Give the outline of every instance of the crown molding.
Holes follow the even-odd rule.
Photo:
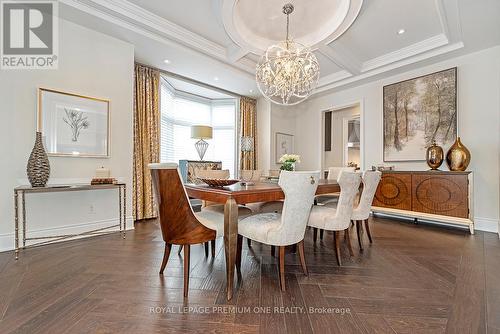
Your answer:
[[[449,41],[444,34],[439,34],[401,49],[391,52],[376,58],[370,60],[363,63],[361,67],[361,72],[365,72],[397,62],[407,58],[413,57],[420,54],[439,47],[447,45]]]
[[[255,76],[255,62],[246,57],[250,49],[245,45],[239,46],[235,44],[226,47],[208,39],[125,0],[60,0],[60,3],[73,7],[79,10],[171,47],[180,47],[186,50],[198,52],[219,61],[225,65],[240,70],[244,75]],[[330,61],[343,69],[343,70],[320,77],[317,93],[323,91],[355,82],[403,66],[456,50],[463,47],[458,4],[458,0],[435,0],[436,9],[440,19],[442,33],[409,46],[363,62],[353,55],[351,51],[338,40],[317,46],[315,51],[321,53]],[[355,17],[360,13],[358,8]]]

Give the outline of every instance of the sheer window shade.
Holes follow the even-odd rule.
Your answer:
[[[195,125],[208,125],[213,127],[213,138],[208,140],[209,146],[203,160],[222,161],[223,169],[229,169],[233,177],[235,174],[236,152],[235,148],[236,142],[235,128],[236,118],[236,100],[200,100],[194,97],[190,99],[187,95],[177,96],[172,92],[167,83],[162,80],[161,89],[161,162],[177,162],[183,159],[198,160],[199,157],[194,146],[196,140],[190,138],[190,126]]]

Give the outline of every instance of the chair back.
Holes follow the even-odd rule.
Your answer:
[[[230,177],[230,171],[227,169],[223,170],[200,170],[196,171],[196,175],[194,175],[198,178],[217,179],[229,179]]]
[[[361,181],[361,173],[351,172],[342,171],[338,178],[338,182],[340,186],[341,190],[336,210],[335,221],[335,225],[343,229],[348,228],[350,223],[354,204],[354,200],[358,193]]]
[[[344,171],[350,172],[354,172],[356,168],[352,167],[329,167],[328,170],[328,174],[327,179],[330,180],[338,180],[339,175]]]
[[[240,176],[242,180],[254,182],[259,182],[261,178],[262,174],[262,171],[260,170],[240,170]]]
[[[176,163],[155,163],[147,165],[151,171],[155,196],[158,208],[158,215],[163,239],[166,243],[175,244],[192,244],[205,242],[214,239],[216,235],[216,231],[207,228],[198,221],[194,214],[192,209]]]
[[[363,184],[363,188],[358,206],[355,210],[357,213],[357,215],[362,215],[366,220],[369,216],[372,204],[379,182],[380,182],[382,173],[379,171],[364,171],[362,179]]]
[[[279,180],[279,184],[283,191],[285,196],[281,218],[281,222],[278,229],[270,232],[275,234],[275,237],[280,241],[281,245],[288,245],[295,244],[303,240],[311,209],[313,204],[316,191],[320,177],[320,171],[309,172],[305,171],[298,172],[282,171]]]

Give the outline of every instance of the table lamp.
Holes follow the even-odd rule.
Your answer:
[[[249,136],[244,136],[240,138],[240,148],[244,158],[245,158],[249,161],[248,165],[250,165],[250,157],[249,153],[253,151],[254,149],[254,138]],[[253,178],[253,171],[252,169],[252,174],[250,180],[246,180],[244,176],[242,174],[241,176],[241,180],[242,178],[244,184],[249,185],[254,185],[252,184],[254,183],[250,182]]]
[[[196,126],[191,126],[191,138],[194,139],[200,139],[195,143],[195,147],[199,155],[201,161],[203,158],[206,152],[209,145],[205,140],[206,139],[212,139],[212,127],[208,126],[198,125],[194,125]]]

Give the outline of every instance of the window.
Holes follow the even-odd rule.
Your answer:
[[[208,125],[213,127],[213,138],[208,140],[209,146],[203,160],[222,161],[222,168],[230,170],[231,175],[235,177],[236,157],[236,133],[235,129],[236,117],[236,99],[212,100],[198,97],[184,93],[176,93],[165,80],[161,80],[161,162],[177,162],[182,159],[199,160],[198,154],[194,146],[196,140],[190,138],[190,126],[195,125]]]

